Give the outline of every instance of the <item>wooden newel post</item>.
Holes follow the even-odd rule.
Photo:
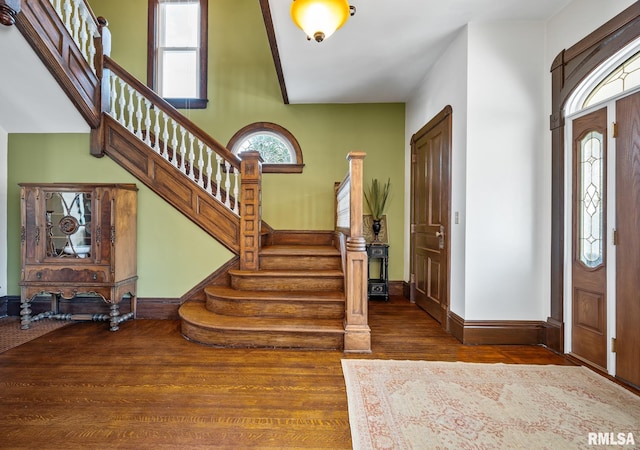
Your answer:
[[[21,0],[0,0],[0,24],[7,26],[13,26],[15,23],[15,19],[16,15],[20,12],[21,8]]]
[[[241,180],[240,221],[240,269],[255,271],[259,270],[259,257],[261,222],[261,182],[262,166],[263,160],[258,152],[254,151],[246,151],[239,154],[241,161]]]
[[[371,333],[368,324],[367,273],[367,261],[366,244],[363,234],[363,163],[366,153],[362,152],[352,152],[346,157],[349,161],[350,180],[350,235],[347,239],[346,246],[347,253],[346,258],[346,303],[345,326],[344,351],[356,353],[371,353]]]

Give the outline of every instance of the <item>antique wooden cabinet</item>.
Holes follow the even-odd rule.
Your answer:
[[[137,221],[137,187],[133,184],[43,184],[21,183],[21,329],[28,329],[31,323],[46,318],[69,320],[109,321],[111,331],[117,331],[121,322],[136,317],[137,258],[136,247]],[[79,296],[98,297],[110,306],[108,314],[59,314],[60,298],[73,299]],[[34,297],[48,294],[51,298],[51,310],[32,316],[31,303]],[[130,301],[130,311],[121,315],[118,306],[124,298]]]

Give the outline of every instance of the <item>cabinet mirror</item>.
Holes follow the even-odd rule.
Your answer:
[[[92,200],[90,192],[66,192],[48,191],[45,195],[46,256],[52,258],[86,258],[91,256],[91,238]]]

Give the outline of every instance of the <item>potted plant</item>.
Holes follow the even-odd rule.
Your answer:
[[[372,228],[375,235],[374,242],[377,242],[381,227],[381,220],[387,206],[387,202],[389,198],[390,186],[390,179],[383,185],[375,177],[369,186],[364,191],[364,198],[373,220]]]

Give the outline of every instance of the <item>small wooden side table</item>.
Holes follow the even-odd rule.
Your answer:
[[[383,298],[387,302],[389,298],[388,269],[388,253],[389,245],[380,243],[370,243],[366,247],[368,258],[368,298]],[[380,264],[380,268],[378,277],[372,279],[371,269],[370,267],[372,260],[378,260]]]

